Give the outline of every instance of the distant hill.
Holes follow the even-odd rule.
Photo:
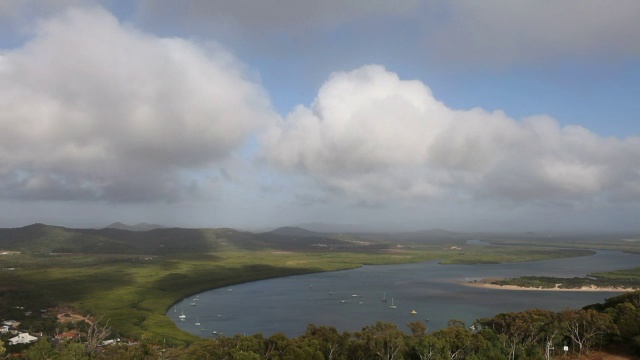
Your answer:
[[[129,226],[118,224],[101,229],[77,229],[41,224],[33,224],[22,228],[0,229],[0,249],[42,254],[63,253],[126,254],[169,255],[194,254],[205,254],[235,248],[257,250],[265,249],[295,251],[319,251],[335,249],[346,250],[373,250],[385,248],[386,244],[369,244],[346,241],[323,234],[297,228],[281,228],[270,232],[258,234],[226,228],[211,229],[159,228],[131,231]]]
[[[42,254],[59,253],[131,254],[170,255],[213,252],[225,243],[243,243],[245,238],[255,237],[255,235],[230,229],[197,229],[163,228],[144,231],[133,231],[114,228],[92,229],[76,229],[40,224],[33,224],[22,228],[0,229],[0,249]]]
[[[111,229],[115,229],[131,231],[150,231],[148,230],[167,228],[161,225],[144,223],[139,223],[135,225],[129,225],[119,222],[115,222],[105,227]]]
[[[290,226],[288,227],[280,227],[269,232],[270,233],[281,235],[290,236],[325,236],[326,234],[318,232],[312,231],[300,227]]]
[[[307,230],[322,233],[363,233],[372,232],[372,230],[363,225],[351,224],[335,224],[314,222],[310,223],[298,224],[293,227],[303,228]]]

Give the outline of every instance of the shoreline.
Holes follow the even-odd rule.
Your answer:
[[[492,284],[491,282],[500,279],[493,278],[489,279],[485,279],[474,281],[463,281],[458,283],[464,286],[499,290],[522,291],[562,291],[585,292],[632,292],[640,289],[632,288],[606,287],[586,286],[579,288],[560,288],[558,283],[555,288],[544,288],[526,287],[514,285],[504,285]]]

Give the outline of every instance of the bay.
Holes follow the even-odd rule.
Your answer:
[[[423,321],[431,331],[444,328],[451,319],[463,320],[467,325],[482,317],[490,317],[503,312],[521,311],[536,308],[558,311],[567,308],[580,308],[619,294],[619,292],[583,292],[523,290],[519,291],[488,289],[465,286],[460,283],[489,278],[505,278],[527,276],[583,277],[590,273],[630,268],[640,265],[640,256],[616,251],[597,251],[595,255],[564,259],[501,264],[459,265],[443,265],[435,261],[409,264],[365,266],[351,270],[293,276],[240,284],[227,288],[210,290],[179,301],[167,314],[180,329],[199,336],[210,337],[219,335],[250,334],[261,333],[267,337],[280,331],[291,338],[303,334],[308,324],[333,326],[340,331],[357,331],[378,321],[393,322],[403,331],[408,331],[406,324],[416,321]],[[178,316],[182,314],[186,315],[183,322]],[[394,309],[390,307],[393,298]],[[384,296],[388,302],[381,301]]]

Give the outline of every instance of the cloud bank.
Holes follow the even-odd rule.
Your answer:
[[[100,8],[73,9],[39,24],[31,40],[21,47],[0,53],[0,168],[0,196],[5,198],[122,201],[177,200],[188,194],[196,194],[202,185],[189,176],[189,172],[216,165],[242,146],[248,138],[274,117],[268,98],[259,84],[249,78],[243,66],[226,51],[214,43],[199,44],[176,38],[158,38],[121,23],[109,13]]]
[[[640,138],[603,138],[580,126],[560,127],[555,120],[547,116],[534,116],[516,121],[500,111],[488,112],[479,108],[464,110],[452,109],[435,99],[429,88],[419,81],[406,81],[380,66],[370,65],[348,72],[335,72],[319,91],[316,99],[310,107],[298,106],[277,127],[270,130],[263,138],[266,158],[281,170],[305,174],[315,179],[322,185],[356,201],[373,200],[383,203],[412,200],[420,202],[430,199],[495,199],[513,202],[540,202],[591,203],[634,200],[640,199]]]
[[[446,14],[441,22],[426,23],[424,37],[425,45],[435,53],[447,60],[454,59],[459,62],[503,65],[515,63],[533,63],[556,58],[580,59],[587,55],[608,58],[625,58],[636,56],[640,53],[640,30],[636,20],[640,12],[640,3],[632,0],[616,1],[615,6],[605,1],[593,1],[571,0],[565,1],[539,0],[528,0],[515,2],[494,0],[474,2],[456,0],[435,5],[433,14]]]
[[[592,56],[600,58],[628,59],[640,54],[640,29],[637,25],[637,19],[640,14],[640,2],[633,0],[618,0],[613,6],[610,2],[595,0],[534,0],[512,1],[490,0],[481,2],[436,0],[369,1],[365,2],[332,0],[319,2],[306,0],[258,1],[189,0],[178,3],[167,0],[154,1],[142,0],[137,2],[137,15],[143,22],[157,26],[167,24],[186,32],[195,32],[206,36],[226,34],[229,40],[241,44],[247,40],[266,53],[273,52],[273,46],[279,46],[278,51],[303,48],[302,53],[313,50],[308,47],[309,42],[322,42],[322,46],[336,50],[340,43],[339,36],[330,36],[323,40],[321,34],[347,28],[359,32],[360,50],[364,44],[373,44],[378,48],[401,49],[412,55],[404,60],[421,64],[425,59],[440,60],[440,65],[486,67],[518,66],[545,63],[559,59],[577,60]],[[260,46],[265,36],[286,36],[286,40],[271,42],[271,46]],[[349,52],[349,48],[338,48],[343,54]]]

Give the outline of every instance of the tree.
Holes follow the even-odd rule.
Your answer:
[[[636,307],[632,302],[625,302],[616,305],[614,308],[607,309],[606,312],[612,316],[619,331],[617,341],[621,343],[629,344],[635,347],[640,351],[640,343],[636,342],[640,334],[640,307]]]
[[[111,332],[111,328],[108,324],[108,319],[104,325],[100,325],[100,321],[102,320],[102,316],[98,320],[90,324],[87,330],[87,339],[85,343],[85,354],[90,354],[109,336]]]
[[[472,339],[473,333],[464,327],[460,326],[452,326],[432,333],[434,350],[437,359],[443,358],[453,360],[457,360],[465,358],[467,354],[472,353]]]
[[[321,351],[325,359],[330,360],[343,360],[347,359],[347,351],[349,342],[350,334],[347,332],[340,334],[334,327],[322,326],[316,326],[312,324],[309,324],[303,337],[309,339],[315,340],[319,345]]]
[[[59,355],[59,359],[64,360],[82,360],[89,358],[85,354],[83,344],[76,342],[69,342],[64,343],[58,350]],[[110,359],[114,360],[113,358]]]
[[[211,359],[217,358],[224,359],[227,353],[228,349],[219,343],[220,339],[213,340],[209,339],[198,341],[192,344],[185,351],[181,358],[186,360]]]
[[[316,340],[308,339],[302,338],[304,337],[300,337],[293,340],[291,346],[287,349],[286,354],[282,358],[282,360],[298,360],[302,359],[315,360],[324,360],[324,357]]]
[[[406,347],[405,342],[405,335],[399,330],[395,324],[378,321],[374,326],[365,326],[362,331],[355,334],[356,338],[363,342],[366,347],[369,351],[369,359],[374,358],[385,360],[389,360],[400,359]]]
[[[410,338],[409,343],[410,354],[417,356],[421,360],[430,360],[435,359],[436,353],[436,341],[435,337],[428,335],[423,336],[415,337]]]
[[[483,326],[493,330],[502,340],[504,346],[509,348],[509,359],[515,359],[517,353],[524,353],[531,350],[530,348],[543,341],[545,334],[545,329],[549,324],[553,314],[551,311],[535,309],[522,312],[502,313],[490,319],[482,319],[478,323]]]
[[[264,356],[265,359],[277,359],[282,358],[285,354],[287,350],[291,345],[291,340],[287,336],[280,332],[278,332],[269,337],[266,342],[267,346]]]
[[[26,358],[34,360],[47,360],[52,359],[55,355],[55,350],[52,344],[48,341],[46,337],[42,337],[41,339],[27,349],[26,354],[27,354]]]
[[[428,330],[427,326],[422,322],[420,321],[415,321],[417,322],[412,322],[408,324],[407,325],[411,332],[413,337],[421,337],[426,335]]]
[[[563,319],[568,330],[569,336],[579,347],[579,355],[581,356],[584,350],[588,351],[589,347],[596,337],[600,335],[612,332],[617,332],[617,329],[610,315],[598,312],[592,309],[587,310],[569,311],[563,312]]]

